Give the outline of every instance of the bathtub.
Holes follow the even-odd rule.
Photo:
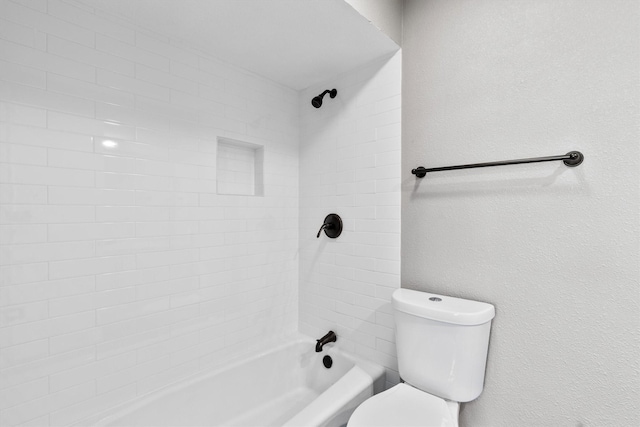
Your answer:
[[[297,338],[269,351],[233,364],[223,369],[172,385],[80,423],[84,425],[105,426],[244,426],[250,427],[285,426],[289,427],[334,426],[343,426],[356,407],[370,396],[381,391],[384,386],[384,368],[348,355],[328,346],[320,353],[315,353],[315,341],[308,338]],[[325,368],[322,358],[327,355],[331,356],[333,363],[329,369]]]

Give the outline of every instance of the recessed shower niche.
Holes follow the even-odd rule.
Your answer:
[[[227,195],[241,195],[264,196],[264,148],[263,146],[242,141],[219,137],[217,143],[217,193]]]

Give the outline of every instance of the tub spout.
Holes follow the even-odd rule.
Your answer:
[[[335,342],[337,341],[337,337],[334,331],[329,331],[326,335],[321,338],[317,340],[315,350],[317,352],[321,352],[323,348],[324,345],[330,342]]]

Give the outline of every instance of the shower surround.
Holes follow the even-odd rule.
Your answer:
[[[129,23],[71,2],[55,0],[1,1],[0,11],[0,425],[68,425],[100,411],[198,373],[210,371],[297,330],[309,333],[335,328],[343,347],[385,365],[394,380],[392,322],[384,306],[391,289],[399,286],[399,134],[400,55],[375,62],[331,81],[339,86],[339,96],[320,110],[311,107],[308,90],[299,92]],[[263,147],[264,196],[217,195],[217,150],[219,137]],[[336,245],[314,239],[318,226],[329,210],[338,210],[345,220],[345,231]],[[339,153],[329,164],[312,154]],[[329,186],[317,185],[322,174],[333,174]],[[298,308],[304,321],[298,326]]]
[[[378,60],[303,91],[300,102],[300,283],[300,331],[318,338],[330,329],[334,329],[339,337],[337,344],[352,353],[374,361],[387,368],[386,377],[388,385],[398,383],[393,317],[391,309],[391,293],[400,286],[400,263],[401,55],[400,51],[391,57]],[[343,232],[337,239],[328,239],[323,232],[318,240],[315,235],[328,213],[338,213],[343,221]],[[337,97],[326,101],[319,110],[311,105],[310,100],[328,86],[339,88]]]
[[[0,361],[0,425],[64,425],[192,374],[216,368],[229,359],[257,348],[267,339],[297,330],[298,232],[298,92],[152,34],[57,0],[24,4],[1,1],[0,80],[1,220]],[[216,195],[216,158],[217,136],[264,146],[264,196]]]

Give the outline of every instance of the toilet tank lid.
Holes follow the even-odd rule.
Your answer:
[[[478,325],[483,324],[491,320],[495,315],[495,310],[493,305],[487,303],[440,295],[423,292],[407,289],[398,289],[392,293],[392,303],[395,310],[421,317],[446,323],[462,325]]]

